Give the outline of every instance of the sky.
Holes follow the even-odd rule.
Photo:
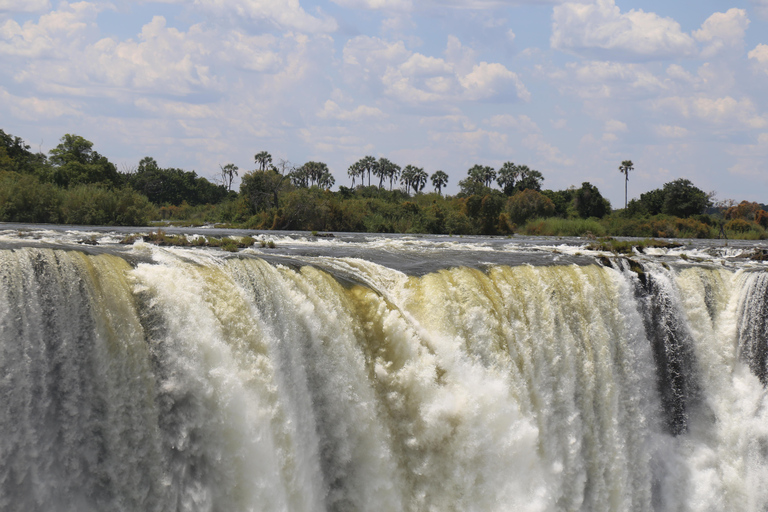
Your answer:
[[[47,0],[0,0],[0,127],[46,154],[66,132],[83,136],[122,170],[134,170],[142,156],[151,156],[163,167],[178,167],[215,180],[221,166],[234,162],[242,173],[255,168],[254,155],[262,150],[298,166],[309,160],[326,162],[339,185],[352,185],[346,169],[363,156],[386,157],[400,165],[422,166],[429,174],[441,169],[451,177],[446,192],[453,194],[471,166],[478,164],[499,168],[505,161],[528,165],[544,174],[544,188],[558,190],[590,181],[618,208],[624,204],[624,177],[617,168],[627,158],[635,163],[628,182],[630,199],[682,177],[719,199],[768,201],[768,0],[719,1],[599,0],[178,0],[56,2]]]

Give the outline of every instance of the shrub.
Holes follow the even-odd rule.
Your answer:
[[[506,205],[506,210],[512,222],[518,224],[522,224],[531,218],[544,217],[549,217],[555,214],[555,205],[551,200],[539,192],[532,189],[527,189],[509,198]]]

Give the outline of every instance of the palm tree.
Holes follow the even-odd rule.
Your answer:
[[[627,193],[628,173],[634,169],[632,160],[624,160],[619,167],[619,171],[625,175],[625,210],[628,204],[627,201]]]
[[[260,171],[265,171],[270,163],[272,162],[272,156],[266,151],[261,151],[254,156],[255,161],[260,167]]]
[[[420,193],[423,189],[427,181],[428,175],[423,168],[416,168],[414,173],[412,185],[416,193]]]
[[[434,187],[438,192],[439,195],[441,195],[441,189],[448,184],[448,175],[441,170],[437,170],[431,177],[431,181]]]
[[[348,169],[348,174],[352,179],[352,187],[356,186],[355,185],[355,181],[356,177],[360,177],[364,185],[364,176],[365,170],[362,166],[360,160],[350,166]]]
[[[404,167],[401,173],[400,178],[400,183],[405,186],[405,191],[408,192],[413,185],[416,168],[415,166],[409,164]]]

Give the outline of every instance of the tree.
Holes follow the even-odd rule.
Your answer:
[[[389,179],[390,183],[390,190],[392,187],[392,183],[399,177],[401,167],[382,156],[375,164],[372,173],[380,179],[379,188],[382,188],[385,179]]]
[[[628,175],[630,171],[634,170],[633,163],[631,160],[624,160],[619,167],[620,172],[625,175],[625,210],[628,206],[627,197],[627,193]]]
[[[483,166],[476,164],[467,171],[468,178],[482,184],[487,187],[490,187],[492,182],[496,179],[496,172],[491,166]]]
[[[356,186],[355,185],[355,179],[359,176],[364,184],[364,178],[365,170],[362,165],[360,161],[359,161],[352,164],[348,169],[348,174],[352,179],[352,187]]]
[[[115,165],[109,162],[107,158],[93,150],[93,143],[78,135],[66,134],[61,138],[57,147],[51,150],[49,160],[54,165],[53,180],[57,185],[65,187],[78,184],[97,183],[102,183],[115,186],[119,184],[121,177]]]
[[[555,213],[555,204],[547,197],[541,193],[532,189],[526,189],[523,191],[519,192],[512,196],[507,200],[506,209],[511,220],[517,224],[520,225],[532,218],[543,217],[552,217]]]
[[[441,170],[437,170],[431,177],[431,182],[433,186],[438,192],[439,195],[441,195],[441,191],[443,187],[447,185],[449,177],[446,173]]]
[[[575,191],[574,198],[575,207],[579,217],[584,218],[594,217],[601,218],[610,212],[611,207],[607,199],[603,198],[598,189],[593,185],[588,182],[583,182],[581,188]]]
[[[406,192],[412,188],[417,195],[422,190],[426,183],[428,177],[426,172],[421,168],[411,165],[407,165],[403,170],[399,181],[406,186]]]
[[[185,201],[190,205],[219,203],[226,198],[229,192],[225,186],[212,183],[203,177],[198,177],[194,171],[189,172],[175,168],[161,169],[153,157],[143,157],[139,163],[136,172],[125,177],[129,184],[135,190],[147,196],[151,202],[160,205],[165,204],[180,205]]]
[[[413,185],[414,189],[417,194],[421,192],[426,184],[428,178],[428,174],[424,170],[423,168],[417,168],[417,169],[414,175]]]
[[[29,151],[30,146],[23,141],[20,137],[13,136],[0,129],[0,159],[4,163],[0,164],[0,169],[12,171],[27,174],[35,174],[46,162],[46,158],[42,153],[35,154]]]
[[[357,171],[361,179],[362,184],[364,185],[364,178],[367,173],[368,179],[368,186],[370,186],[371,179],[371,175],[375,170],[377,166],[376,159],[372,156],[369,155],[362,158],[353,164],[349,169],[348,174],[354,167]],[[353,179],[353,185],[354,183],[354,177]]]
[[[240,187],[240,194],[247,199],[253,213],[265,210],[270,207],[278,208],[279,202],[279,193],[286,188],[289,176],[281,174],[274,169],[268,169],[263,171],[257,170],[247,173],[243,175]]]
[[[517,192],[528,189],[532,189],[537,191],[541,191],[541,184],[544,180],[543,176],[539,171],[531,169],[526,165],[516,165],[512,162],[505,162],[500,169],[498,173],[497,182],[505,194],[510,196]]]
[[[681,217],[688,217],[694,215],[703,213],[710,204],[709,196],[702,190],[694,186],[691,181],[684,179],[679,179],[672,182],[666,183],[663,188],[664,196],[664,200],[662,212],[666,214]]]
[[[335,182],[326,164],[322,162],[309,161],[291,173],[291,179],[296,187],[307,188],[313,186],[318,186],[322,188],[330,188]]]
[[[235,176],[238,176],[238,167],[231,163],[221,166],[220,164],[221,173],[221,177],[223,186],[225,186],[228,191],[231,190],[232,183]]]
[[[260,171],[265,171],[272,162],[272,156],[266,151],[262,151],[254,155],[255,162],[259,167]]]

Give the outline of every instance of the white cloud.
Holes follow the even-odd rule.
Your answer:
[[[352,8],[378,10],[402,10],[409,11],[413,6],[412,0],[331,0],[335,3],[343,7]]]
[[[515,116],[510,114],[501,114],[492,116],[490,119],[485,120],[484,123],[496,128],[500,128],[513,129],[519,132],[526,133],[538,133],[541,131],[537,124],[528,116],[524,115]]]
[[[746,10],[742,9],[733,8],[724,13],[715,13],[711,16],[702,24],[701,29],[694,31],[693,35],[696,40],[707,44],[702,51],[702,57],[709,58],[721,52],[725,49],[732,48],[740,49],[743,43],[747,28],[750,22],[747,16]]]
[[[680,25],[671,18],[662,18],[655,14],[633,9],[626,13],[621,13],[614,0],[597,0],[593,3],[565,3],[554,8],[551,46],[556,49],[592,57],[635,60],[658,59],[688,56],[695,53],[696,47],[692,38],[681,31]]]
[[[768,125],[768,119],[763,115],[759,115],[753,102],[748,97],[737,100],[729,96],[718,98],[711,98],[703,96],[687,97],[674,97],[664,98],[656,102],[657,109],[666,111],[670,110],[675,111],[684,117],[702,120],[717,125],[736,130],[761,128]]]
[[[549,76],[559,85],[562,91],[571,93],[583,99],[633,98],[655,96],[667,89],[668,85],[645,66],[640,64],[599,61],[592,61],[581,64],[575,63],[569,63],[564,70],[558,70]]]
[[[574,161],[570,158],[564,157],[559,149],[553,145],[545,141],[541,134],[531,134],[523,139],[523,145],[528,148],[533,150],[541,157],[550,162],[562,165],[570,166],[574,164]]]
[[[764,73],[768,74],[768,45],[764,44],[758,44],[755,48],[748,53],[748,58],[753,61],[755,69]]]
[[[365,119],[376,118],[383,118],[387,116],[379,108],[360,105],[356,108],[352,110],[344,110],[335,102],[331,100],[327,100],[324,105],[322,110],[317,113],[318,117],[326,119],[332,119],[344,121],[361,121]]]
[[[0,28],[0,55],[16,56],[30,59],[66,56],[74,48],[81,44],[87,30],[95,25],[95,20],[99,8],[93,4],[82,2],[72,4],[62,3],[59,10],[42,15],[37,23],[28,21],[21,25],[13,19],[6,21]]]
[[[434,116],[424,117],[420,119],[419,124],[436,131],[474,131],[478,128],[470,119],[469,117],[462,115],[446,115],[444,116]]]
[[[222,16],[233,16],[254,21],[261,21],[270,23],[282,29],[312,33],[323,32],[334,32],[338,27],[337,22],[329,16],[316,17],[309,14],[302,8],[298,0],[229,0],[225,1],[219,0],[195,0],[194,4],[207,12]],[[173,3],[187,3],[182,0]]]
[[[447,144],[458,148],[464,152],[475,153],[486,146],[494,152],[503,152],[508,149],[508,136],[503,133],[481,129],[477,129],[470,131],[461,131],[441,133],[429,133],[430,140],[443,144]]]
[[[609,120],[605,123],[604,130],[606,132],[613,133],[622,132],[627,132],[627,124],[617,120]]]
[[[64,99],[56,99],[44,98],[33,96],[22,97],[11,94],[4,89],[0,88],[0,106],[7,105],[12,115],[18,118],[30,121],[37,121],[50,120],[61,117],[76,118],[80,116],[82,104],[76,101]]]
[[[688,130],[682,127],[673,125],[659,125],[655,127],[655,131],[658,136],[665,138],[683,138],[690,134]]]
[[[445,59],[408,51],[402,41],[390,42],[375,37],[359,36],[348,41],[344,48],[343,57],[347,78],[357,79],[375,88],[380,88],[382,93],[404,103],[410,104],[443,102],[488,100],[511,96],[526,100],[530,99],[530,94],[516,74],[501,64],[484,62],[472,63],[467,58],[472,53],[464,51],[456,38],[449,38]]]
[[[38,12],[46,10],[50,7],[50,2],[47,0],[0,0],[0,13],[7,12],[13,13],[24,12]]]

